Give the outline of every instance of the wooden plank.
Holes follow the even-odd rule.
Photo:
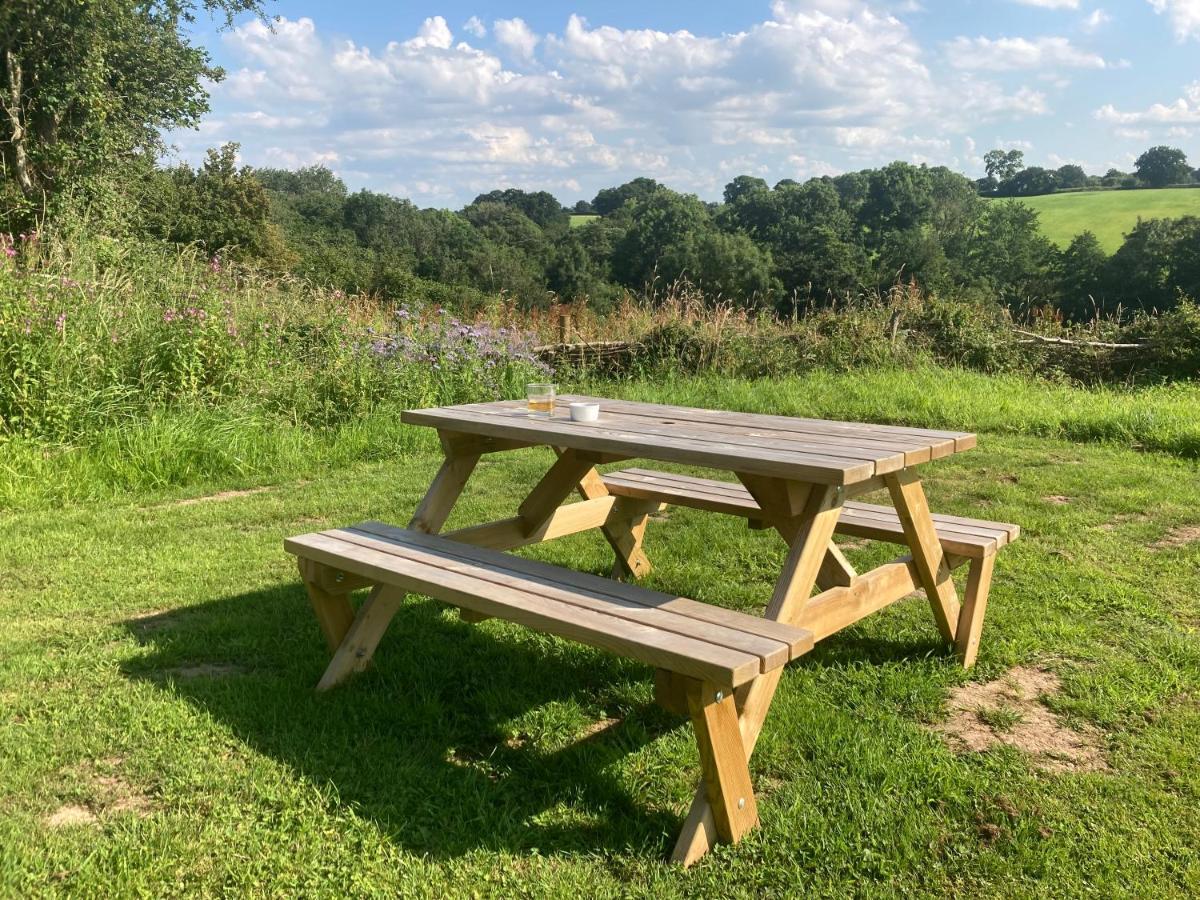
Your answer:
[[[550,573],[533,574],[513,571],[507,564],[507,556],[482,562],[455,552],[456,547],[429,549],[392,541],[369,532],[351,528],[325,533],[359,545],[393,554],[402,559],[435,566],[454,572],[538,595],[548,599],[643,624],[760,657],[762,670],[783,666],[792,656],[788,641],[747,632],[725,625],[691,617],[686,613],[639,601],[638,592],[624,591],[623,597],[608,589],[607,579],[602,594],[577,585],[565,584],[553,574],[554,567],[545,567]]]
[[[868,615],[883,608],[912,593],[919,588],[916,571],[909,556],[862,574],[849,586],[831,588],[813,597],[804,608],[796,621],[798,625],[812,631],[817,641],[823,640]]]
[[[501,559],[506,569],[531,578],[542,578],[556,583],[664,609],[694,618],[787,643],[790,649],[790,659],[797,658],[812,649],[811,634],[774,621],[636,585],[628,585],[595,575],[562,568],[535,560],[506,555]],[[403,540],[416,546],[424,546],[469,561],[476,561],[486,564],[494,560],[494,554],[467,545],[448,547],[437,538],[428,538],[379,522],[364,522],[353,526],[355,530],[393,540]]]
[[[526,535],[530,534],[542,527],[567,496],[573,492],[580,481],[593,467],[592,463],[578,458],[573,451],[568,450],[556,459],[552,466],[530,492],[518,508],[518,516],[524,521]]]
[[[757,516],[763,511],[743,485],[639,469],[630,469],[606,474],[604,478],[612,493],[649,499],[656,497],[673,504],[734,515]],[[941,540],[948,550],[974,556],[1004,546],[1019,529],[1005,523],[934,514],[933,519]],[[872,539],[901,543],[905,541],[903,528],[895,511],[890,507],[847,501],[844,505],[837,532]]]
[[[841,512],[841,500],[834,488],[826,488],[821,491],[814,490],[798,522],[784,567],[767,607],[766,616],[777,621],[794,623],[808,601]]]
[[[333,593],[324,589],[317,583],[305,578],[306,571],[310,571],[307,560],[299,559],[300,573],[321,631],[330,650],[335,652],[354,620],[354,610],[346,592]]]
[[[455,605],[623,655],[657,667],[668,668],[681,674],[732,687],[750,680],[761,672],[761,660],[756,656],[568,604],[435,566],[409,560],[401,561],[393,554],[347,542],[326,534],[313,534],[287,540],[287,550],[369,576],[383,584],[389,584]]]
[[[823,589],[841,586],[848,586],[852,584],[857,575],[856,571],[853,566],[834,542],[830,541],[827,547],[825,555],[817,575],[817,585]]]
[[[928,441],[931,447],[950,447],[950,452],[961,452],[975,446],[977,437],[971,433],[854,422],[848,422],[801,417],[684,407],[564,394],[559,400],[563,402],[599,402],[602,410],[606,408],[668,418],[678,418],[690,421],[712,421],[764,428],[778,427],[785,430],[793,428],[817,426],[831,430],[876,435],[882,438],[911,438],[917,441]],[[944,450],[940,455],[947,455]]]
[[[369,664],[379,642],[403,600],[403,592],[391,586],[377,585],[363,604],[317,686],[317,691],[326,691],[339,684],[351,675],[365,670]]]
[[[747,472],[829,484],[847,484],[874,476],[874,463],[849,463],[844,460],[817,454],[778,451],[767,448],[753,448],[711,441],[701,441],[642,434],[625,430],[611,430],[595,424],[580,425],[554,419],[533,420],[508,414],[470,412],[450,409],[410,410],[402,413],[402,421],[411,424],[470,431],[500,437],[523,439],[578,449],[618,453],[723,469],[737,469]]]
[[[893,503],[904,529],[906,540],[913,557],[921,583],[929,599],[939,630],[948,642],[954,641],[960,609],[954,584],[925,497],[919,478],[910,469],[886,476]]]
[[[783,432],[756,431],[751,429],[708,426],[689,427],[683,423],[655,426],[656,419],[607,413],[596,427],[623,430],[649,436],[712,442],[753,448],[803,453],[812,453],[844,460],[850,463],[873,463],[876,474],[897,470],[907,465],[904,448],[882,446],[865,441],[831,436],[824,440],[804,440],[802,435],[788,435]],[[912,452],[920,461],[927,461],[930,455],[927,446]]]
[[[466,454],[461,456],[452,456],[445,459],[409,524],[410,529],[434,534],[441,530],[479,459],[478,454]]]
[[[665,669],[655,669],[655,679],[654,694],[656,703],[666,711],[675,715],[687,716],[689,712],[686,693],[687,685],[690,680]]]
[[[615,523],[626,523],[630,516],[637,515],[639,510],[653,511],[661,505],[657,501],[628,501],[624,505],[617,496],[606,496],[590,500],[567,504],[557,508],[540,528],[529,534],[525,533],[525,522],[519,516],[444,533],[443,537],[465,543],[496,550],[507,550],[546,541]]]
[[[995,554],[989,554],[972,561],[969,569],[963,604],[959,617],[955,641],[956,650],[964,668],[970,668],[976,662],[994,568]]]
[[[718,836],[726,841],[735,843],[758,823],[757,809],[748,767],[748,759],[738,724],[738,717],[734,695],[713,684],[691,683],[687,691],[688,708],[694,725],[707,797],[712,810]]]
[[[712,806],[708,799],[706,783],[702,780],[698,788],[671,855],[671,860],[687,867],[699,860],[719,839]],[[781,668],[762,675],[735,690],[735,701],[739,712],[738,723],[747,760],[752,755],[783,672]]]
[[[900,435],[882,436],[868,432],[857,432],[828,427],[824,423],[802,424],[792,428],[767,427],[753,421],[737,422],[686,419],[666,420],[657,415],[628,411],[622,407],[614,408],[612,401],[603,401],[604,421],[641,431],[656,426],[670,426],[667,433],[678,434],[701,433],[711,438],[761,445],[764,440],[780,446],[818,445],[838,449],[837,455],[865,456],[869,458],[883,458],[898,454],[903,465],[913,465],[927,462],[933,457],[929,440]],[[567,401],[561,398],[556,405],[567,415]]]
[[[439,440],[447,456],[479,455],[527,448],[537,445],[526,441],[516,441],[443,430],[439,434]]]
[[[623,518],[617,515],[614,508],[614,516],[601,527],[602,533],[614,552],[614,565],[611,576],[615,579],[641,578],[650,573],[651,565],[642,547],[646,523],[646,514],[638,514]],[[580,495],[587,499],[596,499],[609,496],[609,491],[598,471],[593,467],[577,482],[576,489]]]

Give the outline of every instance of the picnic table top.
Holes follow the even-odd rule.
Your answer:
[[[460,433],[707,467],[831,485],[851,484],[975,447],[976,435],[969,433],[674,406],[571,395],[557,397],[552,418],[530,417],[525,399],[404,411],[403,422]],[[600,403],[600,420],[589,424],[570,421],[568,404],[580,400]]]

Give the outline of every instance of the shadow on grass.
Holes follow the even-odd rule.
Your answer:
[[[412,600],[401,607],[376,655],[377,667],[326,695],[313,691],[328,658],[301,586],[257,591],[125,623],[132,634],[153,652],[125,665],[126,676],[155,683],[211,715],[257,751],[289,765],[317,785],[332,784],[340,800],[379,825],[397,845],[431,855],[456,856],[478,849],[554,852],[620,851],[639,846],[651,854],[663,854],[681,823],[677,815],[645,805],[620,781],[613,764],[681,723],[654,707],[628,700],[646,680],[645,668],[603,653],[587,651],[503,624],[471,626],[452,618],[434,601]],[[513,719],[554,738],[574,727],[583,737],[554,751],[539,751],[536,741],[514,731]],[[182,677],[200,664],[233,673],[220,677]],[[588,734],[583,719],[602,720],[620,707],[623,716]]]
[[[620,759],[676,727],[691,727],[642,701],[649,678],[645,666],[502,623],[473,626],[460,622],[435,601],[411,600],[401,607],[376,655],[376,668],[326,695],[313,690],[329,659],[301,586],[264,589],[125,623],[132,634],[153,652],[125,665],[126,676],[158,684],[214,717],[255,750],[287,764],[316,785],[332,785],[341,801],[377,824],[397,846],[437,856],[459,856],[477,849],[550,853],[641,852],[662,858],[682,825],[679,815],[634,796],[617,772]],[[920,659],[941,648],[934,642],[897,642],[857,636],[850,631],[821,643],[800,665],[835,667],[849,663]],[[516,722],[551,739],[575,728],[586,736],[552,751],[538,750],[539,741],[516,732]],[[623,716],[588,735],[579,723],[603,718],[620,708]],[[182,677],[193,671],[222,672],[224,677]]]

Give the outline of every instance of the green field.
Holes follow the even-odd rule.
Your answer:
[[[570,217],[570,227],[574,228],[582,226],[595,219],[599,218],[599,216],[586,214],[572,214]]]
[[[1089,229],[1096,235],[1105,251],[1111,253],[1119,248],[1125,235],[1139,219],[1174,218],[1189,215],[1200,215],[1200,189],[1146,189],[1142,190],[1119,190],[1053,194],[1024,198],[1020,201],[1038,211],[1043,232],[1058,246],[1065,248],[1075,236]]]
[[[905,601],[842,632],[787,668],[753,763],[763,825],[736,848],[720,847],[689,872],[663,862],[692,795],[698,759],[688,725],[654,707],[648,668],[495,620],[473,628],[427,599],[411,597],[380,646],[374,670],[327,696],[312,692],[327,655],[282,537],[369,517],[404,522],[439,462],[433,438],[382,433],[381,455],[327,468],[298,468],[290,458],[258,482],[233,475],[186,488],[144,489],[99,500],[0,513],[0,869],[0,896],[270,896],[589,897],[878,896],[1195,896],[1200,889],[1200,553],[1197,481],[1193,388],[1096,393],[1004,378],[988,392],[983,375],[928,371],[816,376],[768,383],[707,379],[621,385],[621,394],[648,399],[980,429],[979,448],[927,467],[931,501],[942,511],[1022,523],[1023,538],[1000,558],[978,668],[966,675],[941,644],[925,601]],[[781,542],[734,519],[672,509],[647,534],[651,586],[754,612],[762,608],[784,552]],[[940,734],[955,692],[1018,672],[1035,672],[1054,685],[1028,702],[968,709],[996,740],[991,750],[967,753]],[[487,457],[450,526],[507,515],[550,458],[543,449]],[[611,557],[603,538],[583,534],[522,552],[570,567],[604,573]],[[1059,758],[1012,747],[1030,711],[1088,748]],[[860,569],[895,555],[894,548],[847,547]]]

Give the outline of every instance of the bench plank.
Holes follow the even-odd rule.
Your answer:
[[[436,548],[443,554],[485,564],[500,562],[505,569],[527,578],[547,580],[551,583],[585,590],[593,594],[619,599],[687,616],[691,619],[723,626],[746,634],[759,636],[783,643],[788,647],[788,661],[798,658],[812,649],[811,636],[806,631],[744,613],[608,578],[558,567],[542,562],[509,555],[499,555],[475,546],[455,544],[451,545],[439,544]],[[401,537],[418,546],[433,545],[425,536],[409,534],[394,526],[372,521],[353,526],[354,530],[390,539]]]
[[[548,577],[546,571],[533,575],[514,572],[508,563],[514,559],[495,552],[396,529],[388,536],[357,529],[341,529],[290,538],[284,543],[287,551],[325,564],[491,616],[507,619],[548,633],[580,641],[692,677],[733,687],[785,662],[802,647],[811,647],[811,635],[802,630],[778,631],[770,637],[688,616],[682,611],[632,602],[628,597],[645,590],[633,585],[620,585],[627,597],[601,594]],[[462,559],[463,552],[485,557],[469,561]],[[550,573],[566,571],[538,563]]]
[[[605,474],[605,481],[612,494],[650,500],[657,499],[668,503],[752,518],[763,514],[760,506],[741,484],[644,469],[631,468]],[[974,559],[992,553],[1019,537],[1020,528],[1016,525],[934,513],[932,517],[941,544],[947,552]],[[905,543],[904,529],[894,508],[846,500],[836,530],[840,534],[895,543]]]

